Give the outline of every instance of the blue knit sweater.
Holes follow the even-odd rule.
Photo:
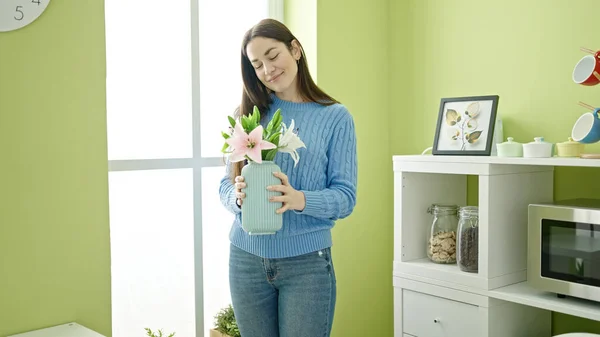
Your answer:
[[[220,200],[226,208],[236,215],[230,234],[232,244],[250,253],[267,258],[282,258],[304,254],[332,246],[331,230],[336,220],[349,216],[355,207],[356,201],[357,167],[356,138],[353,118],[345,107],[340,104],[325,106],[313,102],[297,103],[281,100],[272,94],[273,102],[262,123],[266,125],[271,119],[275,111],[280,108],[284,123],[288,126],[293,118],[300,138],[307,146],[298,150],[300,160],[295,168],[290,154],[278,152],[274,161],[289,178],[291,186],[304,193],[306,204],[303,211],[286,211],[283,215],[283,227],[276,234],[250,236],[241,228],[241,210],[236,203],[235,189],[229,174],[231,167],[228,162],[226,173],[220,184]]]

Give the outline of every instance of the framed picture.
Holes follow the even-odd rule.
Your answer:
[[[489,156],[491,152],[499,96],[495,95],[489,96],[481,96],[446,98],[442,98],[439,111],[432,153],[434,155],[472,155]]]

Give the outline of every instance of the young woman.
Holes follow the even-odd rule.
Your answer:
[[[226,176],[221,180],[220,189],[221,200],[225,207],[236,215],[230,234],[230,288],[235,315],[242,337],[311,337],[330,336],[336,300],[336,281],[330,249],[332,245],[331,229],[336,220],[351,215],[356,203],[357,165],[356,140],[353,118],[345,107],[318,88],[311,78],[301,44],[283,23],[266,18],[254,26],[244,36],[241,51],[241,60],[244,89],[237,115],[248,115],[256,105],[261,112],[263,126],[270,120],[277,109],[281,109],[283,121],[287,126],[294,119],[300,137],[307,147],[299,150],[300,159],[296,166],[290,155],[278,153],[274,160],[283,173],[274,173],[281,181],[281,185],[271,186],[272,190],[281,192],[282,196],[274,197],[270,201],[282,203],[283,228],[274,235],[249,235],[241,227],[241,205],[245,196],[241,190],[247,186],[240,174],[244,162],[228,163]]]

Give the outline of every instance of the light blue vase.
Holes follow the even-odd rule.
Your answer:
[[[243,191],[246,195],[242,204],[242,228],[251,235],[260,235],[275,234],[282,226],[282,214],[277,214],[276,210],[282,207],[282,203],[268,201],[270,197],[281,195],[280,192],[267,191],[266,187],[272,185],[280,185],[281,181],[272,173],[281,171],[278,165],[271,161],[263,161],[261,164],[250,161],[242,168],[241,175],[243,176],[247,186]]]

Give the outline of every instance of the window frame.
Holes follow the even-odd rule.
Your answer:
[[[191,110],[192,118],[192,158],[186,158],[132,159],[128,160],[124,159],[108,160],[108,175],[112,172],[173,169],[192,169],[193,173],[194,255],[195,322],[196,336],[205,336],[208,330],[204,325],[204,287],[202,229],[202,168],[225,166],[225,157],[203,157],[201,151],[201,135],[200,86],[199,18],[199,1],[209,1],[207,0],[190,0],[191,24],[191,70],[192,106]],[[284,23],[284,0],[269,0],[269,16]]]

